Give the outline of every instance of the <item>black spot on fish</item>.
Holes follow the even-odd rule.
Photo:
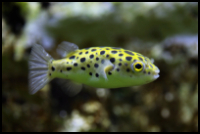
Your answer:
[[[75,58],[78,59],[79,59],[79,57]]]
[[[85,54],[88,54],[88,51],[86,51]]]
[[[96,51],[96,49],[92,49],[91,51]]]
[[[140,57],[137,57],[142,61],[144,60]]]
[[[122,61],[122,59],[119,59],[119,61]]]
[[[49,76],[51,76],[51,73],[49,73]]]
[[[130,69],[128,67],[126,71],[129,72],[130,72]]]
[[[87,64],[87,67],[90,68],[90,66],[91,65]]]
[[[102,58],[101,63],[104,64],[105,60],[103,59]]]
[[[111,50],[107,48],[106,48],[106,50]]]
[[[109,72],[107,73],[110,75],[113,73]]]
[[[73,56],[69,57],[69,59],[74,59],[75,57],[76,56]]]
[[[92,76],[92,72],[91,72],[88,74]]]
[[[85,70],[85,67],[81,67],[82,70]]]
[[[97,57],[96,60],[97,61],[100,59]]]
[[[70,71],[72,68],[71,67],[67,67],[67,71]]]
[[[81,58],[80,61],[83,62],[87,59],[84,58]]]
[[[52,71],[55,71],[55,69],[52,65]]]
[[[62,70],[59,71],[62,73]]]
[[[81,55],[83,53],[81,52],[78,54]]]
[[[94,55],[92,53],[90,56],[90,59],[94,58]]]
[[[148,75],[150,75],[150,72],[148,72]]]
[[[128,66],[127,62],[126,64],[125,62],[125,66]]]
[[[100,74],[96,73],[96,77],[99,77],[99,75]]]
[[[119,73],[120,69],[119,68],[116,69]]]
[[[123,54],[119,54],[119,56],[123,56]]]
[[[133,53],[128,51],[123,51],[126,53],[130,55],[135,55]]]
[[[99,65],[96,63],[94,65],[95,68],[98,68]]]
[[[105,54],[105,51],[101,51],[100,54],[101,55]]]
[[[132,62],[136,62],[137,60],[136,59]]]
[[[106,57],[108,58],[109,56],[107,53]]]
[[[120,66],[123,64],[121,63],[117,64]]]
[[[115,58],[111,58],[110,60],[113,64],[115,62]]]
[[[128,61],[131,61],[132,59],[132,57],[126,57],[127,62]]]
[[[78,66],[78,64],[76,63],[74,63],[74,66]]]
[[[111,51],[111,53],[116,54],[118,52],[116,51]]]

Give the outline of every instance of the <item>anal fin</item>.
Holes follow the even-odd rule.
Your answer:
[[[74,96],[80,92],[82,88],[82,84],[74,82],[69,80],[63,79],[58,79],[58,82],[61,87],[61,88],[64,92],[65,94],[72,97],[73,96]]]

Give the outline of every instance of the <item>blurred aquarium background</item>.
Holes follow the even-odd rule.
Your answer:
[[[74,3],[68,2],[64,3],[60,2],[56,3],[27,3],[3,2],[2,5],[2,132],[13,131],[73,131],[90,132],[94,131],[98,132],[135,131],[155,131],[160,132],[183,131],[187,131],[198,132],[198,2],[164,3],[155,2],[151,3],[119,3],[113,2],[91,3]],[[81,48],[96,46],[103,46],[120,47],[138,52],[150,58],[153,58],[160,71],[160,77],[155,81],[145,85],[125,88],[111,89],[95,88],[84,86],[84,89],[77,95],[73,97],[66,95],[60,87],[58,79],[53,80],[41,90],[32,96],[28,92],[28,59],[31,51],[31,47],[36,43],[42,44],[46,51],[56,59],[60,57],[56,54],[56,47],[63,41],[73,42]]]

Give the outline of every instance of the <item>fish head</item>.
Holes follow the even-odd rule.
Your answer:
[[[144,57],[145,60],[134,60],[132,64],[131,63],[131,68],[132,72],[136,77],[137,75],[138,81],[143,81],[139,84],[142,85],[140,84],[145,84],[153,81],[157,79],[158,77],[159,79],[159,73],[160,71],[158,67],[154,64],[153,65],[153,60],[148,59],[150,58]]]

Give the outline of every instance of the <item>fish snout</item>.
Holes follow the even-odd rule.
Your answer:
[[[159,76],[159,73],[160,71],[157,67],[156,69],[153,73],[154,80],[155,78],[156,80]]]

